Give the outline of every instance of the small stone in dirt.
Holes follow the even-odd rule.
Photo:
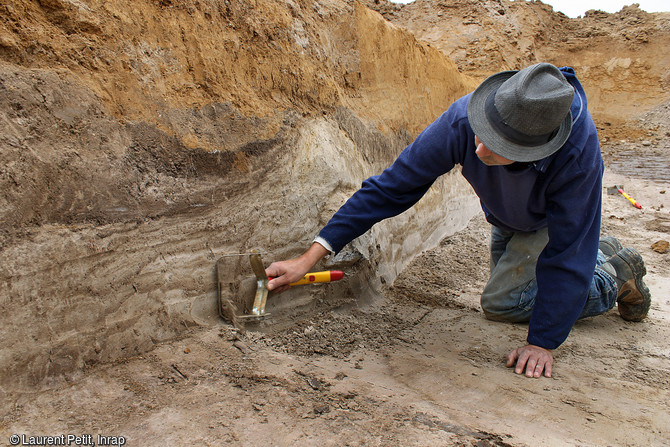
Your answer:
[[[307,376],[306,378],[307,382],[311,388],[315,390],[320,391],[323,387],[322,383],[316,378],[312,376]]]
[[[313,410],[315,414],[322,414],[326,413],[330,411],[330,408],[328,404],[323,404],[321,405],[316,405]]]
[[[186,347],[183,352],[186,354],[189,354],[191,351],[189,347]]]
[[[659,240],[651,245],[651,248],[655,251],[661,254],[663,254],[667,253],[669,248],[670,244],[668,241],[663,240]]]
[[[233,343],[233,345],[243,353],[246,354],[250,353],[252,350],[246,344],[241,341],[238,340]]]
[[[339,372],[335,375],[335,379],[338,380],[342,380],[348,376],[346,374],[342,372]]]

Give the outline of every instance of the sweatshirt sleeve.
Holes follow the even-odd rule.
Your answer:
[[[345,245],[368,230],[377,222],[404,212],[412,206],[426,193],[437,177],[451,170],[456,163],[461,163],[465,130],[461,117],[467,102],[462,97],[417,137],[415,141],[405,148],[393,164],[380,174],[366,179],[359,190],[339,209],[318,235],[331,246],[335,253],[339,252]]]
[[[547,192],[547,219],[549,242],[539,257],[536,269],[538,291],[535,304],[529,325],[528,343],[550,349],[555,349],[565,340],[584,307],[592,281],[596,262],[601,220],[602,182],[603,165],[595,132],[587,143],[586,154],[563,167],[559,178],[552,182],[552,187]]]

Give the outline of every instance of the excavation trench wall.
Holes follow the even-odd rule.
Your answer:
[[[0,25],[0,162],[0,322],[3,343],[0,349],[0,394],[43,388],[90,365],[138,355],[196,325],[222,324],[216,311],[215,262],[221,255],[260,248],[267,262],[300,254],[336,210],[367,176],[380,173],[419,131],[474,85],[443,55],[354,1],[132,1],[12,1],[3,3]],[[272,299],[268,306],[278,326],[325,307],[373,299],[416,254],[436,244],[445,235],[460,229],[478,208],[467,184],[455,172],[438,181],[415,208],[377,226],[328,263],[346,269],[347,280],[321,287],[297,289]],[[241,280],[252,275],[244,257],[230,273]]]

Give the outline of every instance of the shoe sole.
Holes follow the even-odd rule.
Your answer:
[[[617,254],[629,265],[634,277],[620,287],[617,300],[618,304],[619,312],[622,318],[628,321],[641,321],[647,316],[651,303],[651,298],[650,291],[642,279],[646,274],[646,268],[643,260],[640,254],[635,250],[631,248],[627,248],[620,250]]]

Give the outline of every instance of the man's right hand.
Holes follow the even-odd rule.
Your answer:
[[[298,281],[324,257],[329,253],[321,244],[313,243],[311,247],[303,254],[296,258],[284,261],[273,262],[266,270],[266,274],[270,277],[275,277],[268,284],[268,290],[272,291],[281,292],[290,288],[290,283]]]
[[[552,351],[541,347],[530,344],[514,350],[507,355],[507,367],[514,367],[516,364],[515,372],[522,375],[525,368],[526,376],[538,378],[542,376],[543,372],[545,377],[552,377],[553,357]]]

